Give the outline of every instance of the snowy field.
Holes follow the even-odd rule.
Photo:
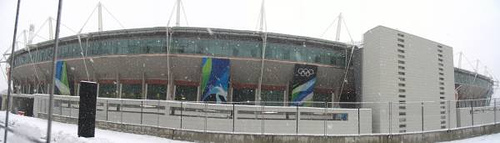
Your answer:
[[[77,125],[56,122],[52,122],[52,142],[57,143],[119,143],[130,142],[165,143],[186,143],[186,141],[180,141],[167,139],[153,136],[133,134],[99,129],[96,129],[95,134],[96,138],[89,138],[77,137]],[[47,122],[46,120],[35,118],[10,114],[9,128],[13,129],[9,132],[8,143],[22,143],[45,142]],[[496,134],[488,135],[466,139],[447,142],[442,143],[494,143],[500,142],[500,134]],[[0,111],[0,122],[2,127],[0,130],[0,140],[2,143],[4,133],[5,113],[4,111]]]
[[[57,143],[124,143],[128,142],[135,143],[145,142],[150,143],[185,143],[185,141],[180,141],[167,139],[153,136],[132,134],[128,133],[98,129],[96,127],[95,134],[95,138],[85,138],[77,136],[77,125],[61,123],[57,122],[52,122],[52,142]],[[45,142],[47,125],[47,120],[36,118],[21,116],[10,114],[9,117],[9,126],[12,130],[8,135],[8,143],[22,143]],[[3,143],[4,135],[5,115],[5,111],[0,111],[0,122],[2,127],[0,130],[0,139]]]

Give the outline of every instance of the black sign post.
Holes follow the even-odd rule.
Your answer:
[[[83,81],[80,82],[79,95],[80,98],[79,103],[79,108],[78,129],[78,136],[81,137],[94,137],[95,131],[96,106],[97,94],[97,83],[93,82]]]

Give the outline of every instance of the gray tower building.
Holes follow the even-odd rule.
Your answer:
[[[373,109],[373,132],[388,133],[409,132],[425,130],[443,129],[456,125],[455,103],[451,102],[446,102],[446,100],[455,100],[454,93],[454,73],[452,48],[448,46],[394,29],[381,26],[377,26],[364,34],[364,42],[362,62],[362,81],[361,90],[363,102],[375,102],[362,105]]]

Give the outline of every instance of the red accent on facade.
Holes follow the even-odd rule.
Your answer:
[[[176,80],[174,80],[174,84],[176,85],[191,86],[197,86],[201,85],[198,83],[200,82],[190,81]]]
[[[128,79],[124,79],[120,80],[120,83],[127,84],[142,84],[142,80],[138,80]]]
[[[146,80],[146,83],[149,84],[166,84],[169,82],[166,80],[154,79],[153,79]]]
[[[114,84],[115,80],[98,80],[98,83],[101,84]]]
[[[256,84],[240,83],[239,83],[232,83],[232,88],[237,89],[255,89],[259,86]]]

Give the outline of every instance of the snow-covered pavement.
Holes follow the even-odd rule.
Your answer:
[[[465,139],[452,141],[446,142],[441,142],[444,143],[499,143],[500,141],[500,133],[496,133],[498,134],[485,135],[472,138]]]
[[[133,142],[162,143],[184,143],[187,141],[180,141],[167,139],[153,136],[133,134],[99,129],[95,129],[95,138],[89,138],[77,137],[77,125],[57,122],[53,122],[52,131],[52,142],[57,143],[116,143]],[[9,127],[13,130],[9,132],[8,143],[21,143],[44,142],[46,134],[47,121],[43,119],[10,114]],[[488,135],[466,139],[446,142],[442,143],[495,143],[500,142],[500,133],[496,134]],[[4,126],[5,116],[5,112],[0,110],[0,126]],[[0,127],[0,141],[3,140],[4,129]]]
[[[57,143],[122,143],[129,142],[166,143],[183,143],[186,141],[180,141],[167,139],[153,136],[133,134],[99,129],[95,130],[95,138],[85,138],[77,136],[77,125],[57,122],[52,122],[52,142]],[[47,126],[47,120],[37,118],[15,115],[10,113],[9,120],[9,126],[12,130],[8,135],[8,143],[29,143],[41,141],[45,141],[46,132]],[[0,122],[4,127],[5,123],[5,112],[0,110]],[[3,140],[4,132],[4,128],[0,128],[0,140]]]

